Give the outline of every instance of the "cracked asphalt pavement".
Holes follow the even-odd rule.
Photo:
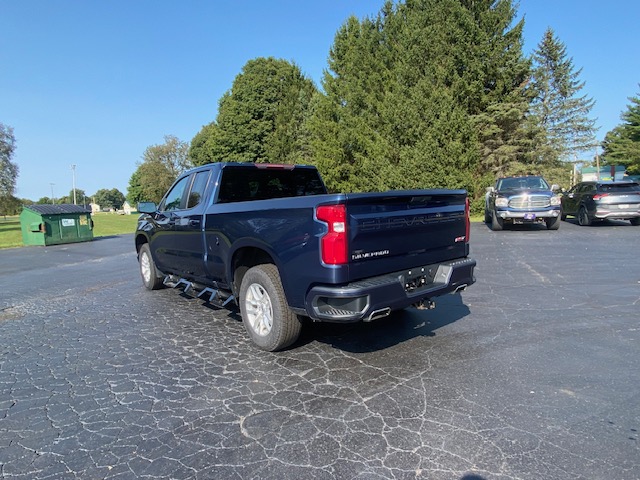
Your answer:
[[[100,239],[88,243],[1,250],[0,262],[0,479],[174,478],[179,479],[429,479],[463,480],[550,479],[640,479],[640,314],[640,228],[621,222],[585,228],[564,221],[559,231],[520,228],[494,233],[481,223],[472,225],[472,256],[477,260],[476,283],[463,293],[440,298],[434,311],[409,309],[373,323],[348,325],[308,324],[295,347],[275,354],[256,350],[248,340],[236,310],[217,310],[175,290],[145,291],[139,277],[132,235]]]

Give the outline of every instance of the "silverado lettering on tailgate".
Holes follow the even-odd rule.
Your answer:
[[[367,252],[359,251],[355,252],[351,255],[352,260],[360,260],[377,257],[389,255],[389,250],[379,250],[381,251]]]
[[[438,212],[438,213],[408,217],[384,218],[380,218],[368,219],[358,222],[358,229],[363,232],[376,230],[391,229],[408,228],[422,226],[435,223],[452,221],[461,216],[460,214],[448,215]]]

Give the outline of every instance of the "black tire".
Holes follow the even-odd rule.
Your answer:
[[[242,319],[246,330],[254,343],[260,348],[267,351],[275,351],[283,349],[294,343],[299,337],[301,330],[301,323],[299,318],[288,306],[277,267],[272,264],[264,264],[253,267],[247,271],[241,282],[239,302]]]
[[[503,230],[504,224],[504,220],[500,218],[496,215],[495,211],[492,212],[491,223],[491,229],[494,231],[499,231]]]
[[[553,217],[545,220],[546,226],[548,230],[558,230],[560,226],[561,221],[560,217]]]
[[[144,286],[149,290],[156,290],[163,287],[163,275],[158,270],[152,258],[148,244],[144,243],[141,247],[138,254],[139,267]]]
[[[577,219],[578,217],[578,224],[581,226],[587,226],[591,225],[592,221],[588,215],[585,205],[581,206],[578,212]]]
[[[485,224],[489,224],[491,221],[491,215],[489,211],[485,208],[484,218],[484,222]]]
[[[636,217],[631,219],[630,220],[631,225],[636,226],[640,226],[640,217]]]
[[[561,217],[560,217],[562,221],[565,221],[566,220],[567,216],[563,211],[561,214]]]

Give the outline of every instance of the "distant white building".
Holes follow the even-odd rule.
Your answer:
[[[128,202],[129,201],[125,201],[122,208],[125,214],[127,215],[131,215],[135,210],[135,208],[131,206]]]
[[[100,209],[100,205],[99,205],[95,203],[90,203],[90,207],[93,215],[94,214],[97,213],[101,211]]]

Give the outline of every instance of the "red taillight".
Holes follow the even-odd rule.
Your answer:
[[[609,196],[609,194],[607,193],[598,193],[593,196],[593,200],[598,200],[604,197]]]
[[[467,196],[465,203],[465,217],[466,215],[465,222],[465,240],[468,244],[469,243],[470,239],[470,202],[468,197]]]
[[[327,223],[328,227],[328,231],[321,239],[321,255],[322,261],[326,264],[332,265],[347,264],[347,240],[346,217],[346,210],[345,205],[332,205],[330,206],[318,206],[316,209],[316,215],[317,219]]]

